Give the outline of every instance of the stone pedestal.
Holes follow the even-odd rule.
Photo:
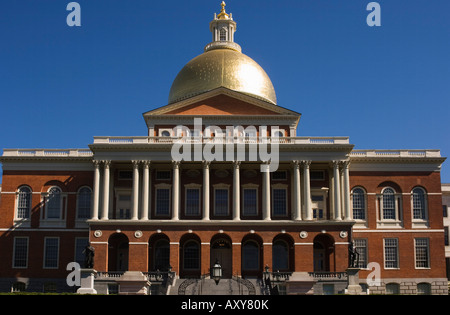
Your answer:
[[[81,286],[77,291],[78,294],[97,294],[97,292],[94,288],[94,280],[95,276],[97,273],[97,271],[93,269],[80,269],[80,274]]]
[[[316,280],[306,272],[294,272],[286,282],[286,295],[314,295],[313,285],[318,281]]]
[[[349,268],[345,271],[347,271],[348,279],[348,286],[346,290],[346,294],[353,295],[358,295],[363,294],[362,289],[362,288],[359,283],[359,274],[360,268]]]
[[[119,288],[119,295],[147,295],[150,284],[146,276],[143,275],[142,272],[136,271],[126,271],[117,281]]]

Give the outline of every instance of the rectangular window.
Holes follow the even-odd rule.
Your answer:
[[[27,267],[28,259],[28,237],[15,237],[14,240],[13,264],[14,269],[15,268],[25,268]]]
[[[200,213],[200,189],[196,188],[188,188],[190,189],[186,189],[186,207],[185,214],[188,215],[199,215]]]
[[[387,238],[389,239],[384,239],[384,251],[385,267],[386,269],[393,268],[399,268],[398,255],[398,239],[394,238]]]
[[[355,248],[357,252],[359,255],[359,259],[357,267],[360,268],[367,268],[367,256],[368,258],[367,251],[367,239],[355,239]]]
[[[251,188],[245,188],[247,189],[243,189],[243,215],[249,215],[247,216],[253,215],[257,215],[257,189]]]
[[[169,215],[170,213],[170,189],[166,188],[160,188],[156,190],[156,215]]]
[[[19,193],[18,197],[17,214],[17,219],[28,219],[30,216],[31,203],[31,199],[32,195],[29,189],[22,189]]]
[[[59,248],[59,238],[58,238],[48,237],[50,238],[45,238],[44,259],[44,268],[58,268]]]
[[[215,189],[215,215],[221,216],[225,216],[228,215],[228,189]]]
[[[283,215],[287,215],[287,190],[285,189],[273,189],[273,215],[277,215],[281,216]]]
[[[325,180],[325,171],[321,170],[310,170],[310,180],[314,180],[318,181],[321,180]]]
[[[121,180],[132,180],[133,178],[133,171],[131,170],[119,170],[118,173],[118,179]]]
[[[415,254],[416,268],[429,268],[429,242],[428,238],[416,238],[415,241]]]
[[[443,205],[443,217],[448,217],[448,206],[447,205]]]

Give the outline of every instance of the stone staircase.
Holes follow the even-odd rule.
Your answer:
[[[206,278],[202,279],[176,279],[174,285],[170,287],[168,294],[171,295],[260,295],[265,294],[261,288],[261,280],[257,279],[244,279],[240,278],[226,279],[221,279],[217,285],[213,279]]]

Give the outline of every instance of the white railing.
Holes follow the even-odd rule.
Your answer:
[[[91,157],[94,155],[90,149],[3,149],[3,157]]]
[[[326,145],[349,144],[349,137],[94,137],[94,144],[162,144],[185,143],[204,143],[202,144],[211,143],[216,143],[218,144],[223,143],[227,144],[231,143],[240,144],[254,144],[267,143],[290,144],[305,144]]]
[[[441,157],[440,150],[353,150],[349,155],[356,158],[361,157],[366,157],[368,158],[373,157],[384,158],[392,157],[399,158],[397,157],[416,158],[424,158],[437,157]]]

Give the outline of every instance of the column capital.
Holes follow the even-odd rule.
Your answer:
[[[103,163],[105,168],[109,168],[111,164],[112,161],[110,160],[102,160],[101,162]]]
[[[132,161],[133,168],[138,168],[141,162],[142,161],[136,160],[132,160],[131,163]]]
[[[173,168],[178,169],[180,168],[181,162],[182,161],[172,160],[172,162]]]
[[[101,163],[103,162],[99,160],[93,160],[93,163],[95,168],[99,168]]]
[[[341,161],[341,164],[343,168],[349,168],[350,164],[350,160],[343,160],[345,161]]]
[[[301,163],[303,167],[305,167],[309,168],[312,162],[311,160],[302,160]]]
[[[142,163],[144,167],[145,168],[149,168],[151,164],[151,161],[149,160],[143,160]]]
[[[209,169],[211,164],[211,161],[207,160],[203,160],[202,163],[204,169],[207,168],[205,169]]]
[[[296,169],[298,169],[300,167],[301,163],[301,161],[297,160],[293,160],[292,162],[291,160],[291,165]]]
[[[241,161],[237,160],[235,160],[231,163],[233,163],[233,167],[235,168],[239,168],[241,163]]]

